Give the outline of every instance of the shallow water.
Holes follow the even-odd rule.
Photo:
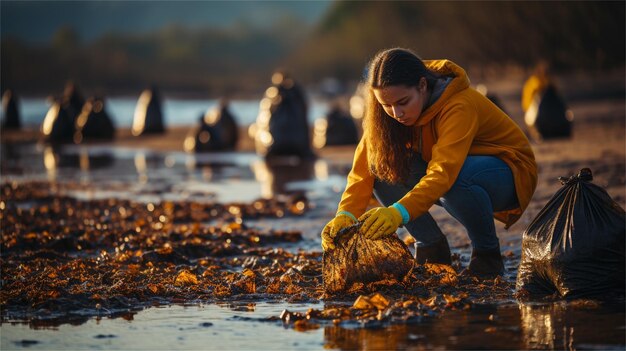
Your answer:
[[[519,304],[508,300],[495,305],[475,305],[468,311],[445,311],[442,315],[423,319],[415,324],[368,329],[356,324],[322,325],[317,329],[300,332],[286,326],[277,318],[283,310],[304,312],[311,308],[322,308],[324,303],[306,303],[300,304],[240,301],[234,304],[201,304],[184,306],[176,305],[149,308],[138,313],[112,319],[103,314],[101,318],[79,318],[74,324],[68,323],[55,326],[5,319],[0,326],[1,349],[72,349],[152,349],[273,349],[489,349],[624,349],[626,345],[624,304],[600,306],[582,303]],[[121,198],[149,203],[165,200],[248,202],[260,197],[271,197],[290,192],[305,192],[312,205],[305,217],[249,220],[245,224],[263,229],[302,230],[304,240],[286,249],[319,250],[319,230],[333,214],[345,183],[345,175],[348,165],[329,162],[323,159],[303,164],[289,159],[279,164],[269,164],[252,153],[222,153],[206,155],[192,155],[181,153],[156,153],[144,150],[114,149],[103,147],[69,146],[60,149],[36,145],[2,145],[2,181],[50,180],[79,185],[69,195],[82,199]],[[515,271],[507,277],[513,280]]]
[[[106,349],[110,350],[143,349],[147,350],[202,349],[228,350],[237,349],[291,349],[296,348],[306,350],[320,349],[322,345],[322,329],[301,334],[282,327],[276,322],[258,322],[254,320],[280,314],[285,305],[264,303],[249,304],[243,302],[239,305],[210,305],[153,307],[133,316],[133,320],[101,318],[91,320],[79,326],[63,325],[55,327],[34,328],[23,324],[3,324],[1,350],[28,348],[44,350],[59,349]],[[303,309],[305,305],[291,304],[288,308]]]
[[[171,126],[196,124],[198,118],[208,110],[217,106],[220,101],[213,99],[186,99],[164,98],[162,105],[164,120],[165,124]],[[117,128],[130,128],[139,96],[136,97],[112,97],[105,100],[105,109]],[[49,102],[46,98],[38,97],[28,97],[18,100],[18,108],[21,113],[22,123],[28,126],[40,126],[50,106]],[[259,100],[234,100],[230,102],[230,109],[236,122],[240,125],[249,125],[255,121],[259,112],[260,95]],[[308,113],[309,121],[312,122],[316,119],[323,117],[327,110],[326,103],[311,99]],[[4,111],[0,111],[0,121],[4,118]]]
[[[304,311],[310,308],[321,308],[323,304],[249,303],[243,301],[236,304],[181,306],[177,305],[149,308],[133,316],[132,320],[121,318],[110,319],[106,317],[91,319],[82,325],[38,326],[8,321],[2,324],[1,350],[29,349],[40,350],[71,349],[144,350],[203,349],[230,350],[259,350],[382,349],[561,349],[624,350],[624,320],[623,305],[600,308],[578,307],[564,303],[519,305],[512,303],[497,305],[477,305],[470,311],[447,311],[441,316],[426,319],[412,325],[394,325],[386,328],[364,329],[357,325],[325,326],[301,332],[284,327],[281,320],[267,320],[278,315],[285,309],[292,311]]]

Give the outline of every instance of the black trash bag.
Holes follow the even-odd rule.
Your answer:
[[[84,105],[81,113],[76,120],[76,132],[74,138],[75,143],[87,142],[97,140],[113,140],[115,135],[115,125],[105,109],[105,102],[104,98],[95,96],[89,99]]]
[[[260,112],[255,124],[256,130],[254,137],[257,153],[265,157],[286,156],[295,156],[303,158],[310,158],[314,157],[311,147],[308,120],[308,108],[304,92],[300,86],[291,78],[285,76],[282,80],[268,89],[262,102]]]
[[[221,103],[217,115],[216,114],[212,120],[210,117],[208,123],[214,125],[219,128],[222,141],[222,149],[227,150],[235,150],[239,139],[239,130],[235,118],[231,112],[227,103]]]
[[[72,143],[75,131],[75,126],[74,119],[58,99],[54,99],[41,125],[41,131],[45,142],[54,143]]]
[[[411,273],[414,265],[414,259],[405,243],[394,234],[378,240],[371,240],[366,238],[360,233],[361,223],[357,223],[340,231],[335,238],[336,249],[325,251],[323,255],[323,279],[325,292],[329,294],[358,290],[362,287],[366,288],[369,284],[381,282],[386,285],[400,282]]]
[[[559,178],[564,185],[544,207],[523,234],[521,261],[517,276],[516,289],[523,296],[537,297],[555,294],[564,299],[591,298],[609,298],[615,296],[623,296],[625,288],[625,212],[617,203],[613,201],[605,190],[591,183],[592,175],[590,168],[584,168],[575,176],[568,178]]]
[[[150,134],[161,134],[165,133],[165,127],[160,94],[156,87],[152,87],[143,91],[140,96],[137,103],[133,119],[132,128],[132,134],[135,136]]]
[[[525,120],[530,132],[534,139],[540,140],[544,139],[563,138],[571,137],[572,127],[572,122],[568,117],[567,107],[564,101],[553,85],[549,85],[540,97],[539,100],[533,101],[525,116]]]
[[[359,143],[357,126],[351,116],[339,108],[334,108],[327,114],[327,123],[324,132],[323,130],[325,138],[323,146],[340,145],[355,145]]]
[[[81,113],[85,100],[77,84],[72,81],[68,81],[65,86],[61,100],[62,107],[63,107],[68,115],[72,120],[73,123],[75,123],[78,116]]]
[[[205,122],[205,114],[199,117],[199,124],[195,127],[192,130],[186,138],[185,143],[185,147],[186,151],[199,153],[225,150],[226,148],[225,144],[223,140],[223,135],[222,131],[218,126],[211,124]]]
[[[186,149],[189,151],[194,151],[198,153],[216,151],[235,150],[239,137],[239,132],[237,124],[234,117],[230,111],[226,102],[221,101],[218,107],[209,110],[199,118],[199,125],[192,132],[192,137],[194,141],[187,142]]]
[[[2,97],[2,105],[3,109],[4,117],[2,124],[2,129],[9,130],[17,130],[21,128],[21,120],[18,106],[19,102],[17,95],[11,90],[6,90]]]

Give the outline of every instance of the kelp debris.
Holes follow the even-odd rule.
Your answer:
[[[331,302],[352,304],[358,296],[377,291],[390,302],[385,310],[402,300],[406,309],[416,304],[436,306],[433,311],[459,307],[469,299],[509,298],[513,287],[507,282],[477,282],[456,274],[451,267],[417,266],[398,284],[374,282],[352,291],[334,295],[325,295],[322,274],[322,252],[290,251],[281,246],[300,242],[302,234],[296,231],[262,231],[245,226],[245,217],[233,216],[231,212],[216,210],[229,208],[229,204],[204,205],[202,215],[190,209],[196,205],[171,201],[149,205],[116,199],[106,199],[83,201],[58,195],[62,186],[58,184],[48,186],[47,191],[39,184],[24,183],[17,186],[4,184],[1,188],[0,222],[2,229],[0,260],[0,317],[4,320],[28,320],[34,325],[80,324],[92,317],[120,317],[131,319],[134,313],[146,307],[176,303],[262,301],[317,302],[321,298]],[[304,330],[322,322],[325,317],[347,321],[364,316],[371,312],[354,312],[335,305],[318,312],[322,321],[312,323],[300,322],[296,328]],[[360,299],[358,305],[369,303],[377,308],[386,305],[383,299]],[[194,214],[177,215],[177,208]],[[255,208],[252,203],[238,207]],[[209,214],[214,210],[219,212],[219,217]]]
[[[284,310],[279,317],[285,325],[292,327],[296,330],[301,331],[318,328],[323,325],[330,325],[371,328],[376,328],[396,324],[419,323],[425,318],[434,316],[444,309],[468,309],[472,305],[465,293],[456,296],[438,295],[427,298],[412,297],[406,296],[394,299],[379,293],[359,296],[351,306],[345,306],[326,308],[322,310],[310,309],[304,313]]]
[[[0,222],[2,229],[0,261],[2,277],[0,296],[0,310],[3,318],[70,320],[70,315],[76,311],[92,316],[113,315],[157,304],[199,300],[232,299],[241,294],[255,295],[259,298],[278,298],[298,293],[303,301],[321,295],[312,288],[321,284],[321,257],[319,253],[290,253],[281,248],[272,248],[268,246],[298,243],[303,235],[296,231],[260,231],[246,226],[244,220],[266,215],[272,217],[303,214],[305,199],[300,195],[295,206],[291,201],[258,200],[250,204],[198,204],[168,201],[152,204],[139,203],[116,199],[105,199],[82,201],[58,194],[63,192],[63,184],[27,183],[5,183],[0,188]],[[205,224],[211,219],[216,225]]]

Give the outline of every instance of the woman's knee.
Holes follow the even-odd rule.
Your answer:
[[[456,182],[445,195],[441,199],[443,203],[455,208],[483,206],[488,205],[481,202],[489,201],[489,194],[484,189],[469,182]]]
[[[484,156],[469,158],[460,171],[456,181],[444,197],[448,203],[453,203],[463,206],[478,206],[477,202],[489,201],[492,208],[497,211],[515,208],[518,202],[512,172],[507,164],[497,158]]]

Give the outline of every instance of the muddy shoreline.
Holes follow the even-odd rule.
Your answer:
[[[618,204],[626,208],[626,154],[624,101],[612,99],[571,105],[576,117],[573,138],[532,143],[539,167],[539,185],[530,205],[522,219],[508,230],[496,224],[507,271],[505,278],[494,281],[477,282],[458,274],[467,263],[471,249],[463,228],[440,208],[433,208],[431,212],[448,238],[454,254],[453,273],[426,266],[416,269],[408,280],[395,285],[370,287],[340,296],[325,296],[321,284],[321,252],[316,234],[333,213],[338,193],[327,194],[320,199],[313,196],[317,183],[304,191],[290,192],[252,201],[221,201],[207,193],[190,194],[189,199],[172,200],[167,195],[178,191],[177,182],[211,171],[211,176],[196,181],[228,185],[227,179],[253,178],[249,168],[209,162],[191,169],[168,168],[165,155],[183,152],[183,140],[190,128],[170,128],[164,136],[132,137],[128,131],[120,130],[115,142],[79,146],[88,150],[146,150],[162,156],[143,159],[148,167],[139,177],[136,158],[112,164],[118,169],[95,176],[101,169],[81,167],[79,157],[70,164],[57,164],[54,180],[29,180],[29,172],[46,169],[43,165],[30,169],[32,162],[44,163],[36,130],[2,134],[2,152],[0,212],[2,226],[0,312],[2,323],[21,321],[35,327],[83,324],[94,318],[121,318],[132,320],[138,312],[153,306],[230,303],[246,308],[244,303],[287,302],[314,304],[324,303],[324,309],[293,310],[267,317],[267,321],[300,331],[330,328],[328,332],[340,339],[356,328],[394,328],[452,313],[479,313],[484,305],[507,306],[522,298],[514,293],[514,281],[521,254],[521,233],[560,186],[557,177],[573,175],[586,166],[594,172],[594,183],[604,188]],[[345,177],[351,164],[353,147],[321,149],[317,157],[333,169],[337,178]],[[598,301],[577,301],[570,308],[586,311],[592,315],[606,306]],[[245,137],[237,151],[242,154],[253,154],[253,144]],[[132,192],[143,175],[148,181],[137,194],[150,196],[148,201]],[[90,194],[101,190],[104,196],[77,198],[76,193]],[[614,316],[623,316],[623,302],[612,308]],[[294,171],[297,167],[273,173],[274,179]],[[106,194],[113,191],[130,194],[131,199]],[[123,175],[130,179],[117,183],[112,178]],[[491,332],[511,333],[504,327]],[[380,311],[387,311],[386,318],[377,318]]]
[[[349,303],[359,296],[380,292],[399,299],[409,307],[408,298],[421,308],[416,313],[428,315],[445,308],[469,308],[473,300],[492,301],[512,298],[512,284],[501,279],[484,283],[435,266],[417,267],[406,281],[366,286],[335,295],[325,293],[323,286],[321,251],[299,251],[292,253],[280,247],[303,241],[302,234],[295,231],[259,231],[246,225],[247,220],[268,217],[289,220],[306,216],[308,201],[299,195],[283,201],[258,200],[253,203],[205,204],[167,201],[159,204],[147,204],[111,199],[80,201],[59,194],[67,190],[63,184],[31,183],[27,184],[2,184],[2,222],[4,230],[0,260],[2,264],[3,288],[0,297],[3,319],[25,319],[36,325],[77,322],[74,317],[124,316],[154,305],[197,302],[208,303],[244,300],[261,301],[317,302],[321,299]],[[318,317],[332,320],[348,314],[319,313]],[[281,317],[293,323],[302,317]],[[30,208],[19,206],[27,202]]]

